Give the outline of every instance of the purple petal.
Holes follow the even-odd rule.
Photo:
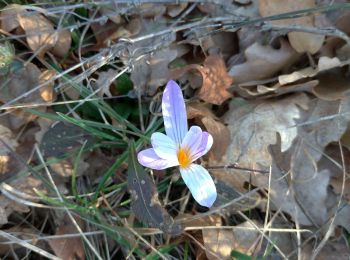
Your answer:
[[[140,164],[146,167],[157,170],[161,170],[164,169],[178,165],[178,162],[174,161],[172,161],[160,158],[155,152],[154,149],[150,148],[142,151],[138,153],[138,160]]]
[[[216,188],[213,180],[206,169],[199,165],[195,164],[191,164],[188,168],[180,168],[180,172],[183,179],[185,183],[191,192],[195,200],[202,206],[211,207],[215,201],[217,196]]]
[[[198,149],[199,145],[200,146],[202,139],[202,131],[200,127],[198,126],[192,126],[186,134],[181,144],[181,148],[184,149],[189,150],[190,152],[191,159]]]
[[[210,150],[213,144],[213,139],[212,135],[207,132],[202,132],[202,137],[201,142],[196,151],[193,152],[192,159],[194,161],[203,156]]]
[[[174,140],[177,145],[180,145],[182,141],[188,130],[186,109],[182,92],[180,88],[174,80],[170,80],[167,84],[163,94],[162,103],[162,111],[165,128],[166,134],[173,140]]]
[[[156,154],[161,158],[173,161],[177,161],[177,146],[173,140],[169,137],[162,133],[157,132],[152,134],[151,139],[152,146]]]

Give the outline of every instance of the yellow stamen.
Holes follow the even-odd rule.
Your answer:
[[[189,152],[187,149],[180,148],[177,153],[178,160],[181,167],[185,168],[189,166],[191,162]]]

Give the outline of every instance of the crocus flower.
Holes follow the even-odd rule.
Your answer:
[[[217,196],[216,188],[213,180],[206,169],[200,165],[192,163],[209,151],[213,143],[213,137],[207,132],[203,132],[199,126],[193,126],[188,130],[187,118],[185,105],[182,93],[180,87],[173,81],[169,81],[164,91],[162,101],[162,111],[164,122],[166,135],[162,133],[158,132],[152,134],[151,139],[152,148],[141,151],[138,155],[138,160],[143,166],[158,170],[164,169],[175,166],[179,166],[181,175],[185,183],[191,192],[195,200],[202,206],[211,207]]]

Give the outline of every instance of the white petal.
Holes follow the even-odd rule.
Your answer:
[[[160,170],[179,165],[178,164],[178,162],[166,160],[161,158],[155,153],[153,148],[149,148],[151,149],[146,149],[138,153],[138,160],[140,164],[146,167],[157,170]]]
[[[182,92],[180,88],[174,80],[170,80],[167,84],[163,94],[162,103],[162,111],[165,129],[167,135],[178,145],[180,145],[184,137],[188,130],[187,117],[185,105],[183,96]]]
[[[192,158],[195,153],[200,145],[202,140],[202,131],[200,127],[196,126],[192,126],[186,134],[181,145],[181,148],[184,149],[189,150],[190,157]]]
[[[192,160],[194,161],[206,154],[211,148],[213,144],[213,137],[207,132],[203,132],[202,134],[202,138],[201,143],[198,147],[196,151],[192,154]]]
[[[177,161],[177,147],[174,141],[163,133],[155,132],[157,133],[153,133],[151,137],[151,141],[153,148],[155,152],[160,158],[169,160],[170,161]]]
[[[183,179],[186,184],[190,190],[195,200],[202,206],[211,207],[215,201],[217,196],[216,188],[213,180],[206,169],[199,165],[195,164],[191,164],[188,168],[180,168],[180,172]]]

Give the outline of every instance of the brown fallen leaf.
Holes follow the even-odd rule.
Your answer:
[[[277,0],[259,0],[259,8],[260,14],[264,17],[283,13],[301,10],[315,7],[315,0],[287,0],[283,1]],[[309,33],[303,32],[288,32],[288,38],[292,47],[299,53],[308,52],[314,55],[322,47],[325,36],[323,35]],[[272,21],[273,24],[282,25],[288,25],[293,24],[302,25],[310,27],[314,27],[314,16],[308,15],[309,16],[298,17],[300,18],[285,19]]]
[[[188,5],[188,3],[181,3],[183,4],[179,4],[167,5],[167,13],[170,17],[174,17],[178,16],[181,12],[185,10]]]
[[[329,196],[328,188],[330,179],[330,169],[318,169],[317,164],[324,154],[323,149],[332,142],[337,142],[345,132],[350,118],[349,114],[343,113],[350,110],[350,98],[348,97],[338,101],[326,101],[319,99],[313,100],[309,105],[308,115],[304,120],[307,122],[312,122],[312,124],[298,127],[298,137],[292,149],[289,150],[290,156],[290,167],[281,165],[283,168],[288,167],[293,174],[291,183],[294,193],[294,198],[298,201],[298,205],[301,206],[301,211],[297,215],[291,204],[289,212],[295,212],[294,216],[298,217],[301,224],[307,224],[322,225],[327,221],[329,214],[326,205],[326,201]],[[336,115],[339,114],[339,116],[331,118],[325,121],[318,121],[324,117]],[[302,217],[303,213],[308,218]],[[313,188],[317,185],[317,189]],[[285,202],[284,206],[288,205]]]
[[[290,84],[282,86],[279,82],[271,86],[261,85],[240,84],[238,87],[242,90],[240,93],[243,96],[248,98],[253,97],[257,97],[266,99],[269,98],[284,95],[288,93],[305,92],[313,93],[314,89],[318,86],[319,82],[318,80],[313,80],[309,81],[295,84]]]
[[[100,15],[106,16],[112,21],[116,24],[120,24],[122,21],[122,19],[120,11],[121,7],[117,5],[119,4],[115,2],[109,2],[101,6],[99,12],[102,14]]]
[[[29,46],[34,52],[38,51],[41,56],[48,50],[54,47],[57,41],[59,35],[55,31],[53,26],[51,22],[41,14],[37,14],[26,12],[28,13],[21,13],[17,14],[17,18],[20,25],[26,33],[26,39]]]
[[[296,120],[300,119],[302,115],[300,107],[307,110],[309,98],[304,94],[295,94],[287,98],[276,100],[269,100],[248,102],[237,99],[232,102],[229,111],[225,114],[224,119],[228,126],[231,136],[231,141],[225,155],[230,162],[223,164],[238,163],[245,167],[265,170],[268,169],[271,163],[271,156],[268,150],[268,146],[272,144],[276,144],[278,140],[277,133],[281,136],[281,152],[287,151],[292,145],[293,141],[297,136],[297,129],[294,127],[287,127],[294,125]]]
[[[95,38],[97,43],[94,45],[84,49],[84,53],[91,50],[99,50],[99,48],[105,47],[110,45],[111,41],[115,41],[122,37],[127,38],[139,34],[142,28],[142,20],[138,17],[132,18],[126,21],[122,19],[120,15],[116,14],[116,10],[107,10],[108,6],[104,6],[101,10],[101,15],[107,15],[110,19],[103,23],[98,22],[94,22],[91,24],[91,28],[94,33]],[[91,10],[90,14],[92,15],[93,13]]]
[[[39,85],[39,79],[41,72],[37,66],[32,63],[28,63],[26,66],[19,69],[12,74],[5,77],[0,77],[1,81],[3,82],[2,87],[2,91],[0,91],[0,101],[5,103],[10,100],[19,96]],[[35,92],[27,96],[22,99],[22,102],[40,102],[41,100],[40,96]]]
[[[297,94],[283,99],[248,102],[236,99],[225,116],[231,135],[231,142],[220,165],[228,165],[238,162],[240,166],[255,169],[269,170],[271,165],[271,180],[275,180],[269,184],[269,174],[254,173],[250,174],[234,171],[238,188],[242,189],[245,182],[249,182],[258,187],[269,188],[270,199],[275,210],[281,209],[290,214],[293,219],[297,218],[300,224],[307,225],[321,225],[327,220],[328,214],[326,203],[330,175],[328,170],[320,170],[315,166],[322,156],[324,148],[331,142],[338,141],[346,129],[350,116],[344,112],[350,110],[350,97],[337,101],[329,102],[317,99],[311,102],[305,94]],[[302,126],[295,126],[300,119],[313,124]],[[325,121],[319,119],[336,114],[340,115]],[[234,175],[224,170],[222,174]],[[285,172],[291,172],[286,177]],[[280,138],[275,134],[279,132]]]
[[[97,49],[101,48],[106,47],[108,46],[108,42],[111,38],[111,35],[117,31],[118,27],[114,22],[108,20],[108,21],[105,22],[107,23],[101,24],[97,22],[91,23],[91,28],[93,32],[96,42],[95,46],[92,46],[84,49],[84,52],[86,52]]]
[[[346,149],[342,149],[342,154],[338,144],[332,144],[327,146],[324,152],[324,155],[318,163],[318,167],[321,169],[328,169],[331,174],[330,185],[333,189],[333,191],[338,197],[342,191],[343,180],[344,184],[343,199],[350,202],[350,181],[346,175],[344,181],[344,170],[337,165],[343,165],[343,160],[344,158],[344,166],[345,170],[349,169],[350,165],[350,150]],[[345,138],[343,134],[342,139]],[[344,145],[342,141],[342,145]],[[342,158],[343,155],[343,159]]]
[[[203,66],[197,68],[202,75],[203,79],[203,84],[199,92],[199,97],[206,102],[214,104],[219,105],[231,97],[232,97],[231,93],[227,90],[231,85],[233,81],[232,77],[228,75],[226,66],[222,58],[218,55],[211,55],[213,56],[208,56],[204,62]]]
[[[206,117],[216,118],[212,111],[209,107],[202,103],[196,102],[189,102],[191,103],[187,103],[186,106],[187,118],[190,119]]]
[[[350,78],[346,75],[344,75],[343,71],[339,70],[333,70],[326,73],[321,73],[323,74],[316,76],[320,83],[315,87],[313,89],[313,94],[319,98],[325,100],[331,101],[335,100],[339,100],[346,97],[346,93],[350,88]]]
[[[48,102],[53,102],[56,98],[56,93],[54,90],[54,83],[56,83],[52,80],[51,80],[56,74],[56,72],[52,70],[46,70],[42,72],[41,73],[39,77],[39,84],[42,84],[50,80],[52,81],[49,83],[48,83],[39,89],[41,98],[45,101]]]
[[[166,48],[154,52],[152,55],[146,55],[142,58],[135,62],[134,69],[131,73],[131,77],[130,77],[134,84],[135,88],[139,90],[143,93],[150,95],[154,95],[157,89],[168,81],[169,77],[169,73],[168,64],[176,58],[178,54],[177,49]]]
[[[22,5],[14,4],[10,4],[5,8],[1,10],[0,18],[1,24],[1,29],[5,31],[6,32],[10,32],[20,26],[20,25],[17,18],[17,14],[24,12],[25,13],[27,12],[23,6]]]
[[[258,244],[258,239],[261,233],[257,230],[246,230],[243,228],[252,229],[256,229],[254,225],[252,224],[254,224],[260,228],[262,228],[261,224],[255,221],[252,221],[253,223],[247,221],[236,226],[240,229],[236,229],[233,233],[234,236],[232,240],[233,242],[233,250],[249,255],[252,255],[254,252],[259,250],[259,248],[257,248]]]
[[[230,255],[233,248],[233,244],[232,242],[234,239],[234,234],[232,230],[228,229],[220,229],[217,228],[213,229],[203,229],[202,231],[204,243],[204,245],[207,250],[205,251],[206,255],[209,260],[226,259],[231,259]]]
[[[230,133],[227,127],[222,123],[212,118],[208,117],[204,117],[201,119],[203,124],[207,130],[213,137],[215,141],[209,153],[209,157],[212,157],[214,161],[220,161],[225,153],[229,143],[230,143]]]
[[[68,53],[71,46],[72,39],[71,37],[71,33],[70,31],[66,29],[63,29],[58,32],[58,34],[57,41],[52,50],[51,51],[53,54],[59,57],[64,57]]]
[[[234,83],[238,84],[241,83],[258,80],[265,79],[275,75],[279,71],[286,68],[292,64],[298,59],[300,55],[291,47],[287,41],[281,39],[281,45],[280,49],[275,49],[270,46],[265,46],[255,43],[246,49],[244,53],[246,58],[246,62],[236,65],[232,66],[229,71],[229,75],[234,78]]]
[[[52,173],[63,178],[67,179],[72,176],[76,162],[75,162],[74,158],[67,158],[69,159],[60,160],[59,162],[50,164],[50,168],[52,171]],[[89,167],[89,163],[88,163],[81,159],[78,163],[77,169],[76,176],[81,176]],[[48,158],[48,160],[53,159],[55,158]]]
[[[37,66],[32,63],[28,63],[25,67],[20,68],[7,76],[8,77],[0,77],[0,79],[3,83],[1,87],[3,91],[0,91],[0,101],[5,103],[15,98],[23,95],[21,102],[26,103],[42,103],[43,101],[42,97],[38,93],[40,91],[36,91],[26,96],[24,94],[31,90],[40,84],[39,79],[41,72]],[[36,116],[27,112],[25,112],[19,109],[6,110],[10,112],[10,113],[1,117],[0,119],[0,123],[13,130],[17,130],[18,129],[25,124],[33,120]],[[46,110],[46,108],[39,108],[42,110]]]
[[[62,259],[73,260],[81,260],[85,259],[85,253],[83,243],[81,236],[66,238],[52,239],[48,241],[50,246],[54,252],[56,256]],[[79,233],[76,227],[66,214],[63,219],[61,224],[56,229],[55,235],[59,235],[63,236],[68,234]],[[83,223],[81,219],[75,218],[76,221],[81,228],[83,227]]]
[[[314,77],[315,76],[321,72],[329,70],[335,68],[344,66],[349,64],[350,60],[342,61],[340,61],[338,57],[331,58],[323,56],[319,60],[316,68],[311,67],[311,66],[294,72],[289,74],[284,75],[280,75],[278,78],[279,83],[282,85],[289,84],[298,81],[298,80],[310,77]]]

